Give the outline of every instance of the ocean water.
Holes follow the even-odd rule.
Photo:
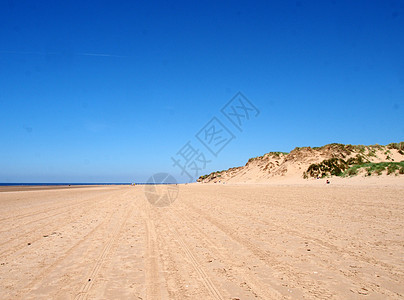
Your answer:
[[[133,183],[0,183],[0,186],[66,186],[71,185],[69,186],[80,185],[128,185],[132,185]],[[135,183],[137,185],[159,185],[172,184],[176,184],[174,183],[154,183],[144,182]]]
[[[76,185],[131,185],[131,183],[0,183],[0,186],[57,186]]]

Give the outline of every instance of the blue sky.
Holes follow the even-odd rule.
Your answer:
[[[1,1],[0,13],[0,182],[142,182],[156,172],[170,172],[180,181],[188,180],[171,159],[188,141],[210,161],[198,175],[244,164],[248,158],[272,151],[289,151],[297,146],[319,146],[333,142],[357,144],[385,144],[404,140],[404,1],[187,1],[181,2],[129,1],[39,1],[30,3],[22,1]],[[215,115],[236,136],[215,158],[194,136]],[[260,111],[259,115],[245,122],[241,133],[219,110],[240,90]]]

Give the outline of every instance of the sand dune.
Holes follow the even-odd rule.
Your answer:
[[[241,185],[191,184],[179,186],[179,198],[169,208],[156,208],[147,203],[142,186],[116,186],[70,189],[0,192],[0,299],[323,299],[402,299],[404,295],[404,251],[403,186],[325,185]]]
[[[393,143],[386,146],[378,145],[372,145],[368,146],[358,145],[330,144],[320,147],[297,147],[289,153],[279,152],[270,152],[258,157],[250,158],[244,166],[231,168],[230,169],[216,172],[202,176],[198,180],[199,182],[208,183],[224,182],[229,183],[269,183],[287,179],[296,183],[305,178],[310,179],[318,177],[328,176],[333,177],[330,171],[326,172],[308,172],[309,168],[314,164],[321,164],[328,160],[336,160],[336,164],[345,171],[352,166],[370,162],[371,163],[379,163],[383,162],[392,163],[404,162],[404,142],[399,143]],[[404,178],[402,173],[397,170],[389,175],[390,178],[397,176]],[[364,167],[357,175],[364,177],[369,177]],[[374,176],[383,175],[387,175],[387,169],[379,174],[372,173]]]

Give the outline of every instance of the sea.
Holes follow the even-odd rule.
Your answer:
[[[69,186],[78,185],[130,185],[133,183],[0,183],[0,186],[62,186],[71,185]]]
[[[132,184],[139,185],[151,185],[170,184],[174,184],[172,183],[154,183],[144,182],[141,182],[137,183],[0,183],[0,186],[79,186],[84,185],[88,186],[95,185],[134,185]]]

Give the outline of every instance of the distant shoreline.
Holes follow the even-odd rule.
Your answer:
[[[0,186],[70,186],[80,186],[87,185],[85,186],[94,185],[130,185],[133,183],[0,183]]]
[[[44,190],[63,189],[82,188],[86,188],[106,186],[121,186],[128,185],[126,186],[137,185],[156,185],[175,184],[173,183],[144,183],[140,182],[141,183],[82,183],[0,183],[0,192],[10,192],[21,191]]]
[[[131,185],[131,183],[0,183],[0,192],[9,192],[22,191],[45,190],[64,189],[92,187],[103,186],[120,185]]]

